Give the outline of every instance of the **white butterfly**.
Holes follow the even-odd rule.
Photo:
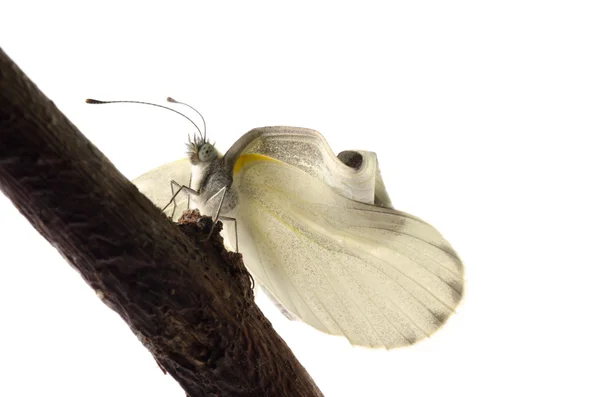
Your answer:
[[[393,209],[381,177],[375,152],[347,151],[336,157],[323,137],[314,130],[291,127],[266,127],[252,130],[244,135],[222,156],[204,137],[196,137],[188,143],[188,157],[159,167],[133,180],[140,191],[162,208],[172,197],[174,192],[168,181],[175,180],[186,194],[177,195],[177,215],[190,204],[204,214],[237,221],[237,235],[233,222],[224,222],[225,236],[233,247],[238,242],[245,264],[267,293],[286,313],[326,333],[345,336],[353,345],[393,348],[411,344],[434,333],[454,311],[461,299],[464,284],[462,263],[453,249],[433,227],[416,217]]]

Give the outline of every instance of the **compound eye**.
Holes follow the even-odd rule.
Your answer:
[[[200,161],[204,162],[212,160],[214,158],[216,151],[214,147],[210,144],[206,143],[199,148],[198,153],[198,157]]]

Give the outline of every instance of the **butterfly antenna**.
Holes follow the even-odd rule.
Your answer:
[[[204,136],[203,140],[206,141],[207,131],[206,124],[205,120],[203,116],[200,112],[190,105],[189,104],[178,101],[171,97],[167,97],[168,102],[180,104],[186,106],[191,109],[199,115],[202,119],[204,127]]]
[[[189,118],[189,117],[182,113],[169,107],[157,104],[147,102],[137,101],[128,101],[124,100],[114,101],[102,101],[94,99],[89,99],[89,98],[84,101],[89,104],[100,104],[123,103],[128,103],[148,105],[157,107],[169,110],[178,114],[182,116],[192,123],[202,137],[202,132],[195,122]]]

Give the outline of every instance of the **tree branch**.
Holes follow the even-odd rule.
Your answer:
[[[239,255],[226,252],[218,235],[206,243],[200,242],[206,231],[194,213],[177,227],[127,180],[98,149],[83,136],[76,128],[0,49],[0,189],[29,221],[68,261],[106,304],[120,315],[165,370],[177,380],[189,396],[322,396],[313,381],[254,303],[249,276]]]

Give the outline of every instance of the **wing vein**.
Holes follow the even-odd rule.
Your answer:
[[[300,231],[275,214],[266,206],[254,197],[248,196],[254,201],[268,214],[273,218],[278,221],[289,229],[301,235],[307,239],[307,237]],[[343,306],[343,302],[339,295],[338,291],[333,286],[329,277],[327,277],[323,268],[319,260],[314,261],[318,266],[321,273],[326,280],[337,299]],[[328,314],[336,324],[345,337],[350,340],[350,339],[344,330],[327,309]],[[357,307],[375,333],[383,344],[383,342],[380,338],[376,330],[370,322],[367,317],[358,306]],[[282,266],[286,275],[298,293],[298,290],[285,270],[285,266]],[[324,306],[316,293],[314,293],[315,299],[316,297],[324,308]],[[318,245],[316,241],[309,239],[309,240]],[[363,332],[363,335],[367,340],[368,338]],[[310,308],[303,299],[306,306]],[[313,315],[317,316],[313,311]],[[329,329],[325,325],[324,328]],[[311,249],[306,251],[311,252]]]
[[[320,319],[317,315],[307,303],[295,284],[293,282],[284,266],[281,267],[286,277],[290,282],[297,294],[304,304],[305,307],[311,312],[314,317],[321,325],[325,329],[329,329]],[[262,230],[257,232],[263,236],[265,241],[267,241],[273,252],[274,249],[271,241],[266,236]],[[275,288],[268,275],[268,271],[264,267],[261,259],[261,264],[265,273],[269,279],[270,284]],[[266,208],[259,202],[255,198],[251,197],[255,201],[264,208]],[[293,301],[288,293],[288,298],[290,302],[294,302]],[[299,310],[295,310],[297,311],[296,316],[300,316]],[[259,249],[256,251],[262,256]],[[255,229],[249,225],[253,232]]]

